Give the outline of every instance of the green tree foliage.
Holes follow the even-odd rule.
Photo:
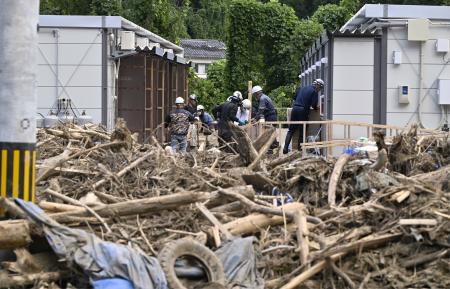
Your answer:
[[[267,92],[278,87],[293,83],[297,78],[299,61],[304,51],[320,33],[322,28],[318,23],[308,20],[299,21],[292,8],[274,1],[265,4],[252,0],[238,0],[231,3],[229,14],[230,15],[227,39],[227,65],[226,69],[227,85],[229,89],[245,89],[248,80],[252,80],[254,84],[262,84]]]
[[[225,31],[228,8],[230,4],[230,0],[199,0],[193,1],[192,5],[188,10],[186,22],[188,32],[191,38],[202,39],[217,39],[224,40]]]
[[[189,94],[196,94],[198,97],[199,104],[205,105],[206,110],[210,111],[214,106],[226,100],[229,95],[231,95],[231,91],[227,91],[225,87],[225,76],[224,76],[226,64],[226,60],[221,60],[209,65],[208,70],[208,79],[202,79],[197,77],[192,69],[190,70],[189,81]]]
[[[329,4],[321,6],[318,8],[311,18],[315,21],[323,25],[324,29],[328,31],[333,31],[339,29],[356,11],[359,7],[359,0],[341,0],[339,5],[335,4]]]
[[[76,15],[89,15],[91,12],[91,0],[80,0],[76,1],[70,0],[40,0],[40,14],[45,15],[49,14],[52,15],[71,15],[69,14]]]
[[[123,1],[124,17],[153,32],[167,38],[172,41],[177,42],[181,38],[187,38],[188,36],[185,24],[185,6],[178,7],[173,0],[126,0],[128,1]],[[183,5],[185,4],[179,3],[177,3]]]

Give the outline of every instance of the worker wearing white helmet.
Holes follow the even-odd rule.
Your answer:
[[[251,102],[249,99],[245,99],[241,102],[243,103],[238,107],[237,115],[236,115],[240,122],[239,123],[243,124],[247,124],[250,118],[250,114]]]
[[[324,85],[324,81],[321,79],[317,79],[313,81],[312,85],[305,86],[298,90],[295,96],[294,104],[292,108],[291,117],[290,121],[309,121],[310,108],[317,110],[319,106],[319,97],[318,93],[323,89]],[[288,153],[289,145],[296,130],[299,130],[298,150],[300,150],[303,139],[303,125],[291,124],[289,127],[286,137],[284,146],[283,151],[284,154]]]
[[[172,151],[175,152],[179,151],[183,156],[186,152],[187,144],[187,135],[190,123],[194,122],[194,116],[189,112],[183,108],[184,104],[184,99],[181,97],[177,97],[175,101],[176,109],[166,116],[165,121],[165,127],[169,127],[170,134],[171,138],[171,143]]]
[[[205,107],[202,105],[198,105],[197,108],[197,114],[199,118],[203,125],[205,125],[209,127],[213,124],[214,119],[213,118],[209,113],[205,111]]]
[[[252,92],[253,96],[257,99],[258,103],[258,106],[255,118],[256,118],[256,120],[264,119],[266,121],[277,121],[277,112],[273,103],[273,102],[270,97],[263,93],[263,90],[261,86],[257,85],[252,88]]]
[[[190,94],[188,98],[188,102],[186,106],[185,105],[185,109],[191,113],[191,114],[195,114],[197,110],[197,96],[194,94]]]
[[[243,97],[241,92],[239,91],[235,91],[234,93],[233,91],[233,96],[237,97],[239,100],[240,101],[242,102],[243,101]]]

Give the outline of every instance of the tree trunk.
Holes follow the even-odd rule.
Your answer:
[[[30,227],[28,221],[22,220],[9,220],[7,221],[0,221],[0,249],[12,249],[26,246],[31,242]]]

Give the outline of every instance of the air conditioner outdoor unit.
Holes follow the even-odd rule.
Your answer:
[[[136,46],[135,45],[136,42],[135,37],[135,33],[131,31],[120,31],[120,49],[123,50],[134,50]]]
[[[142,49],[144,49],[144,48],[149,46],[149,39],[147,38],[141,37],[137,37],[136,40],[136,47],[138,47]]]
[[[149,44],[149,48],[152,49],[155,47],[161,48],[160,47],[160,43],[158,43],[150,42]]]

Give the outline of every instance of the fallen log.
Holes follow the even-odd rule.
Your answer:
[[[300,264],[302,265],[306,264],[308,260],[309,250],[309,241],[308,237],[309,233],[308,231],[306,217],[303,211],[303,209],[301,209],[296,212],[294,220],[297,227],[296,233],[297,233],[298,250],[300,253]]]
[[[191,204],[197,202],[201,202],[210,201],[211,206],[212,205],[218,202],[223,202],[223,197],[216,191],[211,193],[207,192],[189,192],[177,193],[169,195],[142,199],[138,199],[117,203],[98,206],[91,209],[101,217],[112,217],[133,215],[146,214],[158,212],[165,210],[176,209],[181,206]],[[58,222],[65,223],[72,222],[74,217],[88,217],[92,214],[85,209],[81,210],[83,211],[68,212],[52,214],[51,217]],[[252,189],[248,186],[224,189],[227,192],[232,192],[237,194],[242,193],[248,194]]]
[[[27,246],[32,240],[30,234],[30,227],[28,221],[24,220],[10,220],[6,221],[0,221],[0,249],[12,249]]]
[[[271,146],[273,142],[276,138],[276,133],[272,132],[272,133],[269,139],[268,140],[262,147],[258,153],[258,155],[252,162],[248,167],[248,169],[252,170],[258,167],[259,164],[262,158],[264,157]]]
[[[223,225],[204,205],[200,203],[196,203],[196,206],[205,217],[216,227],[222,232],[227,240],[231,240],[233,237],[232,235]],[[220,236],[219,239],[220,241]]]
[[[270,145],[273,141],[272,139],[270,142],[270,139],[274,133],[275,132],[275,128],[271,126],[269,126],[264,129],[263,133],[258,136],[256,140],[252,143],[253,146],[257,152],[260,152],[264,145],[268,143],[269,141]]]
[[[262,229],[266,228],[269,226],[283,225],[284,221],[282,216],[276,216],[264,214],[257,213],[255,214],[251,214],[245,217],[237,219],[231,222],[224,224],[224,226],[231,234],[236,235],[242,235],[259,232]],[[285,212],[293,213],[298,210],[303,208],[303,204],[299,203],[291,203],[284,205]]]
[[[46,201],[42,201],[38,204],[41,209],[42,209],[47,212],[52,213],[64,212],[75,211],[84,211],[83,207],[65,204]]]
[[[293,161],[302,157],[302,152],[300,151],[295,151],[285,156],[281,157],[274,160],[266,164],[268,168],[273,168],[286,163]]]
[[[409,268],[421,265],[425,263],[433,261],[438,259],[444,257],[450,253],[450,249],[444,249],[446,250],[441,250],[437,252],[432,252],[434,253],[424,255],[420,255],[409,260],[403,262],[402,264],[405,268]]]
[[[250,164],[251,163],[257,158],[258,154],[258,153],[254,147],[250,138],[246,133],[244,130],[239,127],[232,124],[231,123],[230,128],[234,139],[237,143],[237,149],[239,153],[239,154],[246,164]]]
[[[330,178],[328,190],[328,203],[331,207],[336,205],[336,191],[337,185],[340,179],[345,165],[349,160],[351,156],[352,155],[350,155],[346,153],[340,156],[337,161],[334,167],[332,174]]]
[[[12,276],[8,275],[5,277],[0,277],[0,288],[4,288],[19,287],[35,284],[40,281],[49,282],[54,282],[60,280],[69,274],[66,272],[43,272],[39,273],[17,276]]]
[[[436,219],[399,219],[398,223],[399,225],[412,226],[416,225],[431,226],[436,226],[438,223]]]
[[[330,250],[321,256],[322,257],[329,258],[329,260],[323,260],[318,262],[310,268],[289,281],[289,282],[279,289],[292,289],[296,288],[302,284],[310,278],[319,273],[329,265],[329,261],[335,261],[353,251],[362,250],[371,247],[382,245],[399,237],[403,234],[399,233],[397,234],[389,234],[378,236],[369,236],[358,241],[340,247],[335,249]]]

